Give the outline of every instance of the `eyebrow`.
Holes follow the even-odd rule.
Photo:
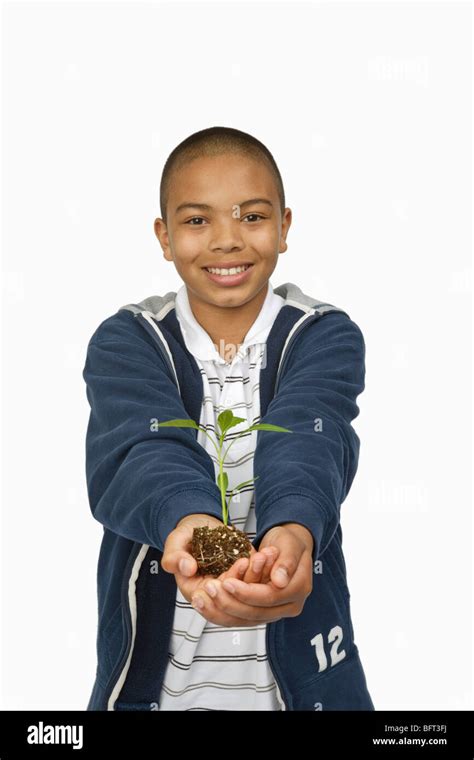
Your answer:
[[[184,209],[189,208],[199,209],[204,211],[208,211],[212,210],[212,206],[207,204],[190,202],[185,202],[178,206],[175,212],[176,214],[180,211]],[[241,208],[251,204],[266,204],[273,208],[273,205],[270,200],[263,198],[254,198],[244,201],[237,205]]]

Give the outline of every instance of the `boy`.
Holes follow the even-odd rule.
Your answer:
[[[84,374],[91,411],[86,442],[86,473],[91,511],[104,528],[98,567],[97,672],[87,710],[374,710],[352,629],[339,511],[356,473],[360,441],[350,423],[360,412],[355,401],[365,385],[365,345],[360,329],[343,310],[308,296],[290,282],[273,289],[270,280],[280,254],[287,250],[286,238],[291,221],[279,170],[268,148],[249,134],[231,128],[215,127],[191,135],[174,149],[164,167],[160,190],[161,218],[155,219],[155,232],[167,261],[173,262],[184,283],[179,290],[124,306],[99,325],[89,343]],[[200,576],[188,546],[194,526],[223,524],[213,445],[201,430],[159,427],[159,420],[190,417],[214,431],[222,408],[231,408],[247,421],[232,429],[229,441],[253,423],[262,421],[290,428],[292,435],[254,431],[233,443],[226,466],[230,490],[256,473],[259,478],[230,503],[230,522],[247,533],[253,544],[250,559],[241,558],[220,577]]]

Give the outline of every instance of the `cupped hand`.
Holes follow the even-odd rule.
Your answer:
[[[188,550],[195,527],[207,526],[211,528],[223,526],[222,522],[210,515],[204,514],[194,514],[184,517],[169,534],[165,544],[161,564],[164,570],[175,575],[177,585],[185,599],[193,604],[197,590],[201,590],[201,599],[208,595],[205,592],[207,584],[217,581],[222,582],[227,579],[233,578],[248,583],[268,583],[273,564],[280,550],[270,546],[263,551],[257,551],[252,545],[249,558],[240,558],[228,570],[216,577],[209,574],[203,575],[197,575],[197,562]],[[255,621],[222,613],[217,615],[213,621],[220,625],[231,626],[244,626],[255,625]],[[203,614],[201,609],[195,608]]]
[[[204,604],[199,610],[206,619],[224,626],[227,618],[246,620],[245,625],[271,622],[286,617],[295,617],[301,613],[306,599],[312,590],[313,578],[313,566],[312,553],[314,544],[312,534],[304,526],[294,523],[287,523],[270,529],[263,537],[259,546],[259,553],[266,553],[270,547],[279,551],[278,561],[273,561],[268,583],[254,582],[245,582],[239,578],[221,578],[209,580],[193,594],[192,601],[200,597]]]

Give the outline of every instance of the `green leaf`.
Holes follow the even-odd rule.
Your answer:
[[[251,478],[251,479],[241,483],[234,488],[233,491],[235,490],[235,491],[239,489],[244,486],[249,484],[255,480],[260,476],[258,475],[253,478]]]
[[[239,424],[242,422],[246,422],[247,421],[246,419],[234,416],[230,424],[228,425],[227,430],[230,428]]]
[[[266,423],[261,423],[250,426],[249,430],[259,430],[279,432],[288,432],[290,433],[294,431],[287,429],[279,426]]]
[[[163,427],[172,427],[193,428],[198,429],[198,425],[194,420],[190,419],[175,419],[169,420],[163,422],[158,420],[158,428]]]
[[[223,410],[219,415],[217,419],[218,424],[222,434],[224,436],[227,431],[232,427],[246,421],[244,418],[234,417],[232,410]]]
[[[224,410],[218,415],[217,422],[220,429],[222,433],[225,433],[233,417],[233,414],[231,410]]]
[[[226,492],[228,485],[228,476],[227,472],[224,471],[221,475],[220,471],[217,476],[217,483],[222,492],[223,491]],[[223,487],[221,486],[221,482],[223,482]]]

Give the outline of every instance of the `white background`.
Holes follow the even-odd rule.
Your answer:
[[[288,251],[280,257],[271,285],[293,281],[309,294],[344,308],[363,331],[367,345],[366,390],[359,398],[360,414],[354,424],[361,439],[359,470],[341,513],[356,640],[376,709],[471,709],[471,631],[470,360],[471,131],[470,10],[469,3],[271,3],[4,3],[3,7],[3,206],[4,290],[3,709],[86,709],[95,673],[96,568],[102,529],[89,511],[84,470],[84,442],[89,410],[82,375],[87,342],[98,324],[125,303],[177,289],[182,284],[172,264],[165,261],[153,232],[162,166],[175,145],[194,131],[218,124],[248,131],[266,144],[279,164],[293,218]]]

